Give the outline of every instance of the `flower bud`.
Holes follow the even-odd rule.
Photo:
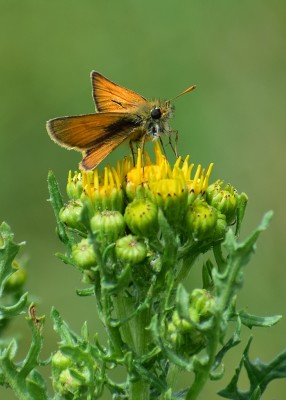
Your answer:
[[[218,217],[216,223],[216,224],[213,235],[213,241],[223,240],[225,237],[227,226],[226,220],[226,216],[220,212],[218,212]]]
[[[5,292],[11,292],[9,293],[17,292],[22,289],[22,288],[25,283],[27,278],[27,274],[26,270],[22,267],[14,260],[12,263],[12,265],[15,270],[9,277],[6,281],[5,284]]]
[[[115,249],[118,259],[125,263],[132,265],[139,263],[144,260],[147,255],[147,250],[146,246],[143,241],[139,241],[136,237],[132,235],[128,235],[117,240],[116,243]]]
[[[188,196],[187,189],[184,183],[181,179],[173,178],[169,179],[162,179],[158,181],[150,182],[150,189],[149,194],[151,201],[155,203],[163,212],[169,223],[172,225],[180,226],[182,222],[186,212],[187,208],[187,200]]]
[[[71,171],[69,171],[68,180],[67,186],[66,189],[67,194],[70,199],[79,199],[82,193],[83,189],[82,180],[82,176],[80,172],[75,172],[73,177]]]
[[[234,187],[227,185],[222,189],[223,182],[218,180],[213,184],[209,186],[206,192],[206,199],[209,204],[214,207],[226,216],[226,220],[227,224],[232,223],[235,218],[237,208],[238,204],[238,194]]]
[[[52,374],[53,386],[56,392],[65,398],[69,399],[80,398],[87,398],[87,389],[96,384],[96,375],[98,367],[96,363],[92,360],[86,360],[86,363],[82,360],[64,356],[59,350],[52,358]]]
[[[208,291],[204,289],[200,289],[196,288],[198,289],[194,289],[190,295],[190,313],[193,309],[195,311],[199,318],[200,323],[201,322],[207,318],[211,317],[213,313],[215,304],[214,299]]]
[[[198,328],[198,325],[212,317],[214,310],[214,300],[210,295],[210,293],[203,289],[196,289],[189,295],[189,303],[188,318],[181,317],[176,309],[173,313],[171,321],[167,324],[167,335],[169,339],[173,344],[176,350],[184,354],[192,355],[198,353],[206,344],[206,337],[204,332]]]
[[[96,255],[93,246],[89,241],[88,239],[83,239],[82,241],[72,247],[72,257],[75,262],[77,266],[83,269],[88,269],[91,267],[96,265]]]
[[[81,221],[81,215],[83,207],[82,201],[78,200],[71,200],[60,210],[59,215],[60,220],[69,227],[72,228],[77,229],[81,231],[86,231],[85,227]]]
[[[196,199],[189,207],[186,217],[186,225],[188,230],[193,236],[195,240],[200,240],[209,239],[214,233],[216,227],[217,219],[217,213],[216,209],[208,205],[204,200],[200,199]]]
[[[133,234],[140,236],[147,237],[151,237],[156,235],[159,229],[158,222],[158,213],[157,206],[148,199],[135,199],[126,207],[124,217],[126,223]]]
[[[83,202],[91,202],[91,203],[95,211],[110,210],[116,210],[121,212],[124,207],[124,194],[122,188],[122,183],[118,175],[117,171],[109,166],[108,165],[100,175],[97,169],[93,171],[83,172],[83,185],[84,189],[81,198]]]
[[[82,388],[82,382],[73,375],[71,373],[69,369],[65,369],[60,373],[58,382],[55,382],[55,388],[61,395],[66,396],[74,395],[76,396]]]
[[[106,243],[112,243],[116,241],[120,237],[124,234],[125,228],[125,223],[124,219],[122,215],[119,211],[106,210],[101,212],[97,212],[92,218],[90,222],[92,231],[95,234],[98,241]]]
[[[71,366],[72,364],[72,360],[64,355],[61,351],[58,351],[53,355],[52,360],[52,367],[54,371],[61,371]]]

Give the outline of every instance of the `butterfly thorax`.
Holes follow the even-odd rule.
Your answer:
[[[139,140],[144,136],[146,140],[156,140],[163,134],[170,134],[172,130],[169,123],[170,118],[173,116],[174,107],[167,101],[154,100],[152,101],[146,101],[136,112],[137,117],[141,119],[140,127],[132,132],[131,140],[135,141]]]

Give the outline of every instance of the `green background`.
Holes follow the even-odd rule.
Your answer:
[[[38,303],[38,315],[46,314],[44,358],[56,347],[57,336],[53,333],[49,313],[54,305],[77,332],[86,319],[92,333],[99,328],[95,315],[94,300],[76,297],[75,289],[81,286],[79,274],[58,261],[54,256],[55,252],[63,250],[55,234],[55,220],[49,203],[46,179],[49,168],[54,171],[64,190],[68,169],[77,169],[80,153],[66,151],[52,143],[45,130],[45,121],[58,116],[90,113],[94,111],[89,75],[91,70],[97,70],[116,82],[134,90],[146,97],[171,98],[193,83],[197,85],[196,91],[178,99],[172,126],[179,131],[179,151],[182,155],[190,154],[193,162],[207,166],[211,162],[215,163],[212,180],[220,178],[248,194],[249,203],[242,235],[248,234],[257,225],[265,211],[274,209],[275,215],[269,229],[259,240],[256,254],[246,271],[246,281],[239,299],[239,306],[259,315],[285,314],[285,185],[283,178],[285,171],[285,152],[286,3],[282,0],[252,0],[158,1],[58,0],[0,0],[0,163],[0,218],[11,225],[17,242],[26,240],[27,244],[20,254],[26,259],[29,276],[27,287]],[[250,352],[252,358],[260,357],[267,362],[285,347],[285,319],[276,326],[269,329],[254,330],[255,339]],[[239,357],[251,332],[245,329],[243,336],[244,341],[235,352],[226,357],[226,378],[221,382],[209,384],[201,399],[219,399],[215,392],[227,383],[239,361]],[[23,316],[17,318],[7,333],[12,335],[18,329],[21,340],[20,360],[26,350],[31,337]],[[282,399],[285,395],[286,381],[277,381],[271,384],[263,399]],[[109,163],[127,154],[128,148],[123,145],[108,158]],[[0,399],[15,399],[10,391],[0,388]]]

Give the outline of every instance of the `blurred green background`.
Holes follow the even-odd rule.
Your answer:
[[[179,152],[183,155],[190,153],[193,161],[207,166],[212,160],[215,164],[212,180],[220,178],[248,194],[249,200],[242,236],[248,234],[257,225],[265,211],[274,209],[275,215],[269,229],[259,240],[256,254],[246,271],[246,283],[240,295],[239,306],[247,308],[249,312],[261,314],[285,314],[285,288],[286,276],[285,253],[285,186],[282,177],[285,172],[286,140],[285,132],[286,34],[286,4],[284,0],[198,1],[159,1],[49,0],[0,0],[0,98],[0,152],[1,172],[0,219],[9,223],[14,231],[16,241],[28,241],[21,253],[26,258],[29,277],[27,287],[38,303],[38,313],[47,315],[45,330],[46,343],[43,352],[45,358],[56,346],[57,337],[53,332],[49,314],[51,307],[55,306],[76,331],[88,319],[91,333],[100,328],[95,316],[94,299],[77,298],[75,289],[81,286],[79,274],[58,261],[54,256],[55,252],[63,250],[55,234],[55,220],[49,203],[46,179],[49,168],[54,171],[64,191],[68,169],[76,169],[81,157],[79,153],[65,151],[50,140],[45,129],[45,121],[58,116],[91,113],[94,109],[91,94],[90,71],[96,69],[117,83],[132,89],[147,97],[171,98],[193,83],[198,89],[176,101],[176,114],[171,125],[179,131]],[[261,357],[266,362],[284,348],[286,319],[273,328],[256,330],[251,352],[251,358]],[[226,358],[226,379],[217,383],[209,383],[201,399],[219,399],[215,392],[224,386],[233,373],[250,332],[244,330],[244,341],[233,354]],[[21,338],[20,358],[25,353],[30,337],[23,315],[15,320],[7,333]],[[263,398],[268,399],[282,399],[285,395],[286,381],[275,381]],[[106,160],[111,162],[126,155],[129,149],[123,145]],[[15,399],[14,395],[8,390],[0,388],[0,399]]]

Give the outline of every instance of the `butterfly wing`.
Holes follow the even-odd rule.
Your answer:
[[[129,137],[132,132],[140,127],[141,123],[141,119],[137,116],[129,113],[112,113],[102,113],[76,116],[64,117],[53,119],[47,122],[47,129],[50,136],[54,141],[64,147],[86,152],[82,164],[85,169],[93,169],[113,150]]]
[[[146,102],[145,98],[133,91],[125,88],[116,84],[105,77],[96,71],[92,71],[91,76],[93,92],[93,97],[96,107],[99,112],[131,112]]]
[[[125,137],[119,136],[115,136],[117,137],[112,141],[109,141],[105,142],[103,146],[92,148],[86,151],[83,155],[83,159],[81,163],[82,168],[86,170],[90,170],[95,168],[104,159],[116,148],[127,138]]]

